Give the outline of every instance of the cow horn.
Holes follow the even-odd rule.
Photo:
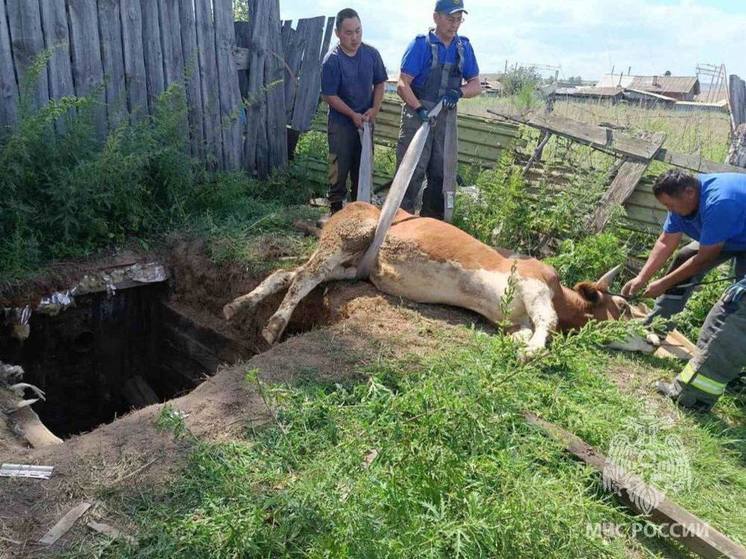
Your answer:
[[[600,279],[596,283],[598,289],[602,291],[608,291],[613,282],[621,271],[622,267],[623,266],[619,265],[614,268],[607,273]]]

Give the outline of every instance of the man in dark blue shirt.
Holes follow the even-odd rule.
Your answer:
[[[455,169],[444,169],[446,158],[456,160],[457,149],[456,128],[456,107],[459,99],[479,96],[481,92],[479,69],[473,49],[468,39],[457,34],[466,13],[462,0],[437,0],[433,17],[435,27],[426,34],[418,36],[409,44],[402,61],[398,92],[405,104],[403,108],[400,135],[397,148],[397,162],[399,166],[421,123],[428,121],[428,112],[443,99],[444,109],[439,115],[431,132],[402,204],[403,209],[413,213],[423,180],[427,175],[427,187],[423,193],[421,215],[444,219],[446,193],[444,187],[449,188],[455,185]],[[449,130],[453,135],[449,145],[453,153],[445,154],[446,134]],[[447,171],[451,177],[444,176]]]
[[[381,56],[376,49],[362,42],[362,27],[358,13],[351,9],[344,9],[337,14],[335,31],[340,43],[326,55],[322,68],[322,96],[330,107],[328,123],[329,163],[329,198],[332,214],[342,209],[347,193],[347,177],[351,174],[352,200],[356,200],[361,156],[361,139],[358,130],[363,128],[365,122],[374,123],[382,104],[387,74]]]

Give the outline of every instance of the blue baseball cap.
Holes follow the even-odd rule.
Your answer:
[[[448,14],[448,15],[460,12],[468,13],[464,8],[463,0],[437,0],[435,8],[435,12]]]

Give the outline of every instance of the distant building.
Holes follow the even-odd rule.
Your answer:
[[[482,92],[484,95],[493,97],[503,95],[504,88],[500,81],[495,79],[489,79],[482,77],[480,84],[481,84],[482,88]]]
[[[672,76],[668,75],[640,76],[608,74],[602,77],[596,87],[604,88],[615,87],[651,93],[680,101],[695,101],[695,97],[701,93],[701,86],[697,77],[689,76]]]

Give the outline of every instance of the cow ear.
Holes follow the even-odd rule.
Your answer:
[[[592,304],[597,304],[601,301],[602,295],[595,284],[591,282],[582,282],[575,286],[574,290],[582,296],[586,300]]]

